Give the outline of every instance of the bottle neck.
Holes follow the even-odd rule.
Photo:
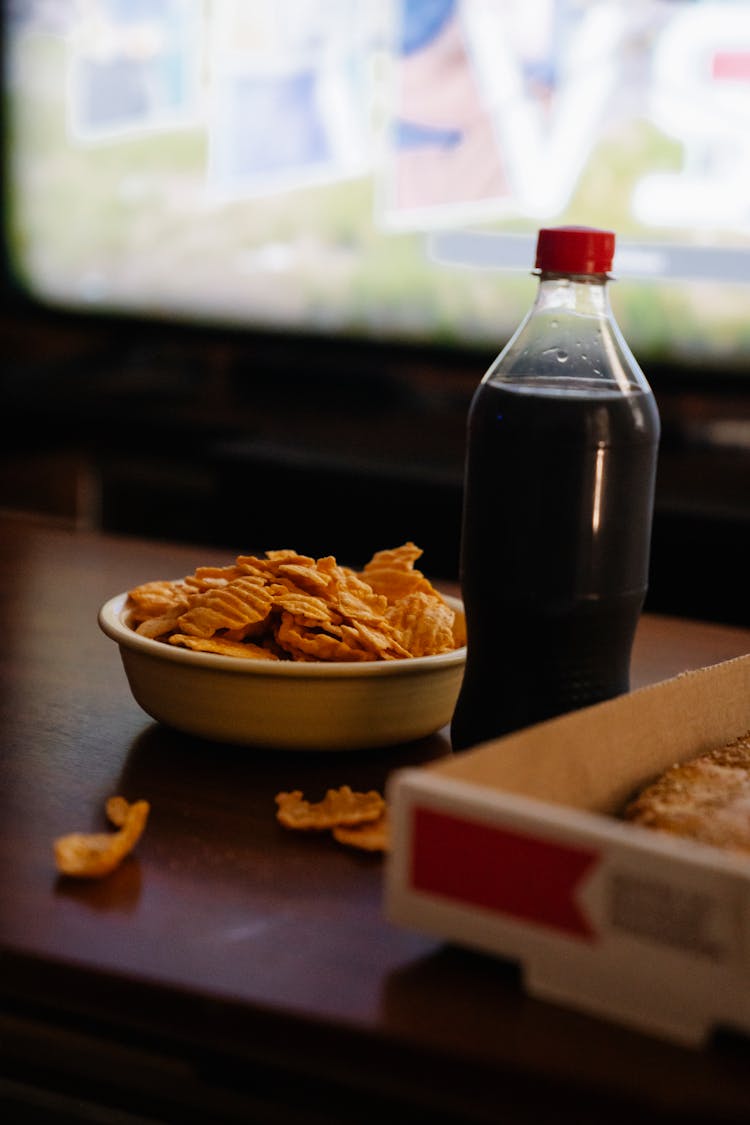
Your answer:
[[[541,272],[539,276],[539,285],[535,302],[535,312],[574,311],[580,314],[597,317],[611,317],[608,284],[609,278],[608,274],[594,274],[576,275]]]

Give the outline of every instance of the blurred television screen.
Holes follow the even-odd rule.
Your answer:
[[[6,240],[14,279],[34,298],[61,308],[112,311],[246,327],[466,348],[497,345],[512,331],[531,301],[535,234],[539,226],[574,223],[612,228],[618,235],[613,301],[622,329],[639,357],[748,370],[750,331],[750,2],[643,0],[628,5],[601,0],[87,0],[8,0],[5,6]]]

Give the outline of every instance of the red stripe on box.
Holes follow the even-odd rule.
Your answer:
[[[577,887],[599,858],[599,853],[482,823],[478,823],[432,809],[417,807],[413,810],[411,885],[413,889],[493,911],[592,940],[597,936],[575,901],[574,895]]]

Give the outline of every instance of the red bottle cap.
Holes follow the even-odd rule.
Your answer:
[[[544,272],[579,274],[607,274],[611,269],[615,246],[615,236],[614,232],[579,226],[562,226],[553,228],[541,229],[538,234],[536,258],[536,268]]]

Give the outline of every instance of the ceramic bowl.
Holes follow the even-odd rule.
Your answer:
[[[133,698],[148,715],[165,725],[205,739],[267,749],[290,750],[352,750],[397,744],[430,735],[450,721],[461,684],[466,648],[432,656],[358,663],[331,663],[259,661],[195,652],[138,635],[127,623],[127,592],[109,599],[99,611],[98,622],[104,633],[117,643]],[[462,613],[461,603],[446,597],[456,611]]]

